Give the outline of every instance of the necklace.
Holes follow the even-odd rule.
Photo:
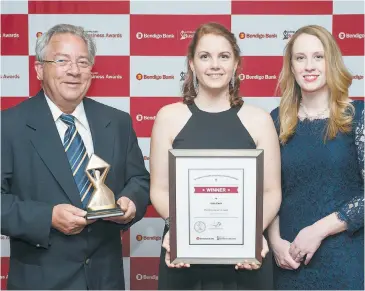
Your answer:
[[[313,121],[311,120],[320,119],[324,119],[329,117],[329,113],[330,111],[328,107],[314,114],[309,114],[306,108],[302,102],[301,101],[300,106],[298,113],[298,117],[302,120],[307,119]]]

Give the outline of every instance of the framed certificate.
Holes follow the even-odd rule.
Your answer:
[[[262,247],[263,217],[263,163],[264,155],[263,150],[255,149],[229,150],[223,149],[171,149],[169,153],[169,187],[170,241],[171,263],[210,264],[234,264],[241,263],[245,260],[259,264],[262,262],[261,253]]]

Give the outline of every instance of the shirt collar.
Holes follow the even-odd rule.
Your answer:
[[[77,106],[74,111],[74,112],[70,114],[75,117],[78,121],[85,129],[89,130],[88,124],[85,111],[84,108],[83,102],[80,102]],[[45,94],[45,97],[51,111],[54,121],[56,122],[60,117],[63,113],[49,97]]]

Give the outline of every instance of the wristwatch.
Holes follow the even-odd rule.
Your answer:
[[[170,217],[168,217],[163,221],[165,221],[165,225],[169,230],[170,226]]]

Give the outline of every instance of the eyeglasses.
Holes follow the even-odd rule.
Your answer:
[[[71,60],[63,59],[58,59],[56,60],[43,60],[40,62],[49,63],[54,63],[56,66],[61,68],[65,70],[69,69],[74,63],[81,69],[89,69],[91,68],[91,64],[90,62],[85,60],[81,60],[76,62],[72,62]]]

